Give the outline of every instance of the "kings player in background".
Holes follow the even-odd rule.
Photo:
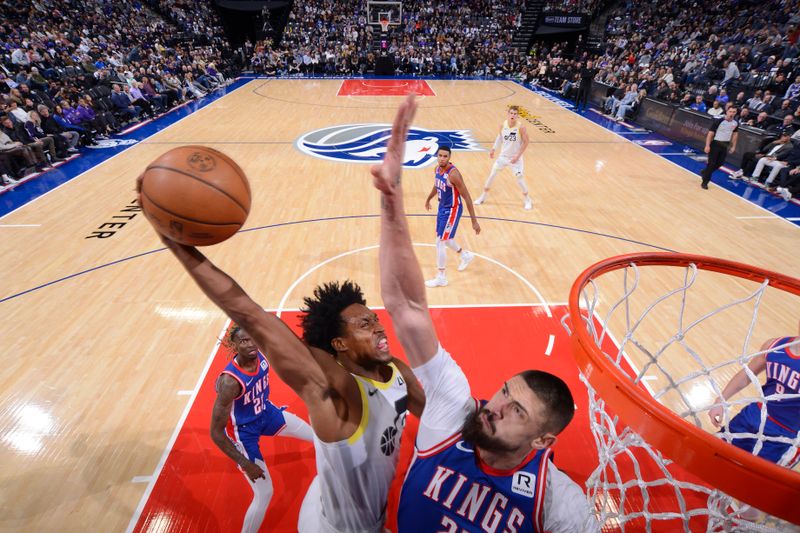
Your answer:
[[[426,401],[420,420],[413,460],[403,484],[398,513],[399,533],[479,531],[505,531],[521,533],[594,533],[600,530],[589,503],[579,486],[553,464],[551,447],[575,414],[573,398],[567,385],[558,376],[537,370],[528,370],[507,378],[491,398],[484,402],[473,399],[467,378],[455,360],[440,344],[427,303],[425,286],[418,261],[413,250],[403,199],[402,164],[406,135],[415,115],[417,104],[412,95],[399,107],[383,164],[372,167],[373,183],[381,193],[381,230],[379,259],[382,298],[413,371],[425,389]]]
[[[273,483],[259,447],[260,436],[288,436],[313,443],[313,433],[311,427],[299,417],[272,404],[269,399],[269,363],[257,347],[248,332],[235,325],[229,335],[228,339],[236,353],[219,377],[216,384],[217,396],[212,412],[211,431],[212,440],[227,456],[234,460],[246,477],[254,493],[253,499],[245,515],[242,527],[242,533],[254,533],[259,530],[274,492]]]
[[[463,272],[474,258],[472,253],[458,245],[455,239],[458,227],[465,204],[470,215],[473,229],[476,234],[480,234],[481,229],[476,217],[471,197],[460,172],[451,161],[451,149],[447,146],[439,146],[437,150],[437,165],[435,170],[434,185],[424,204],[427,210],[431,210],[431,201],[436,195],[439,203],[436,223],[437,273],[436,277],[424,283],[430,288],[441,287],[448,285],[446,274],[447,247],[459,254],[460,259],[458,270]]]
[[[767,380],[761,387],[763,402],[751,402],[725,425],[725,402],[752,382],[744,367],[732,377],[709,411],[709,416],[716,427],[726,426],[720,434],[726,440],[736,446],[773,462],[792,467],[798,459],[797,449],[790,441],[796,441],[800,428],[800,335],[768,339],[761,347],[761,354],[754,357],[747,365],[754,376],[766,370]],[[726,434],[750,434],[752,437],[733,437]],[[761,435],[762,416],[766,417]]]

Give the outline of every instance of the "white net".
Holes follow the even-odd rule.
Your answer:
[[[784,359],[800,353],[800,338],[795,333],[800,311],[795,295],[772,288],[767,281],[757,282],[699,269],[693,262],[684,267],[628,265],[592,278],[580,290],[581,322],[572,317],[566,329],[583,327],[589,334],[596,349],[635,385],[688,424],[706,431],[792,470],[797,464],[800,431],[788,427],[800,428],[800,357],[796,363]],[[598,450],[598,466],[587,481],[587,491],[605,531],[800,531],[799,527],[760,511],[718,489],[699,476],[680,466],[692,450],[667,458],[616,414],[582,373],[589,395],[591,428]],[[771,467],[766,459],[752,458],[753,468]],[[761,388],[769,376],[775,386]],[[719,430],[709,413],[718,415]],[[632,425],[650,423],[645,418]],[[732,443],[724,448],[734,450]]]

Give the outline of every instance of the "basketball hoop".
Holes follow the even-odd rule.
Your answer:
[[[702,427],[708,421],[705,412],[713,405],[701,405],[687,390],[719,394],[727,381],[718,375],[727,370],[726,378],[762,352],[748,352],[755,327],[769,327],[758,323],[759,308],[767,316],[774,311],[765,302],[779,302],[777,309],[783,310],[786,298],[800,295],[800,279],[737,263],[708,257],[671,253],[643,253],[612,257],[587,268],[573,284],[569,299],[569,315],[562,321],[570,331],[573,352],[589,392],[591,424],[598,450],[598,467],[587,481],[588,496],[593,500],[603,524],[638,530],[643,520],[647,531],[658,531],[659,521],[673,521],[664,531],[697,531],[704,523],[706,531],[787,531],[785,520],[800,524],[800,473],[761,458],[732,445]],[[723,402],[726,409],[744,404],[736,396]],[[653,504],[663,495],[672,500],[672,507]],[[632,354],[640,357],[642,371],[627,358]],[[758,287],[748,295],[738,296],[748,284]],[[775,438],[763,434],[763,421],[760,434],[748,434],[759,440]],[[738,353],[717,340],[717,335],[729,341]],[[678,361],[669,360],[677,351],[685,356]],[[790,444],[797,450],[800,434]],[[748,504],[757,516],[747,515]],[[709,343],[711,350],[695,349]],[[648,478],[647,470],[658,474]],[[709,341],[708,331],[716,336]]]
[[[388,32],[389,24],[390,24],[389,20],[385,18],[381,18],[379,22],[379,23],[381,27],[381,31],[382,33],[386,33]]]

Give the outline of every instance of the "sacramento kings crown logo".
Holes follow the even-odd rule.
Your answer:
[[[296,141],[296,147],[303,153],[324,159],[346,162],[375,164],[382,161],[391,132],[391,124],[351,124],[325,128],[305,134]],[[436,162],[436,151],[439,145],[449,146],[453,151],[484,151],[472,137],[469,130],[429,130],[412,126],[409,131],[405,149],[404,168],[421,168]]]

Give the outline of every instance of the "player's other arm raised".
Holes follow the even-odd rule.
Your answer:
[[[438,340],[428,309],[423,275],[413,249],[405,213],[401,180],[406,136],[418,106],[411,95],[399,108],[394,120],[386,154],[382,164],[373,166],[371,170],[374,186],[381,191],[382,212],[379,260],[381,272],[381,291],[385,306],[392,319],[396,332],[412,367],[420,366],[437,354]]]

